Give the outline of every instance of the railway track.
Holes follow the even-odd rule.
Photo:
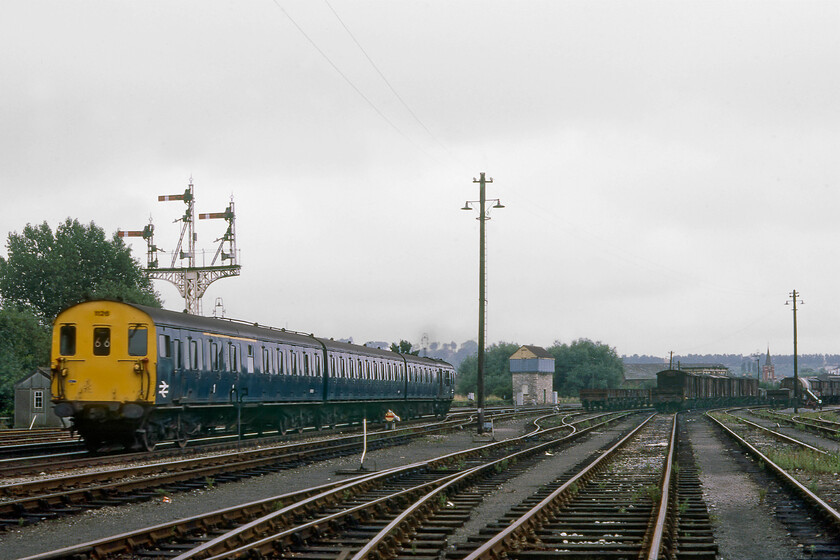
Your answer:
[[[313,539],[321,538],[336,530],[351,532],[374,519],[396,515],[425,497],[428,505],[449,510],[448,501],[438,497],[445,495],[455,497],[455,489],[466,487],[478,478],[495,476],[508,470],[502,467],[523,468],[528,453],[533,457],[540,456],[543,447],[560,445],[558,437],[534,432],[528,436],[492,443],[441,457],[306,490],[179,521],[32,557],[37,558],[123,558],[143,556],[159,557],[204,558],[219,555],[234,557],[240,554],[255,554],[261,549],[283,549],[304,543],[311,548],[317,546]],[[586,433],[602,426],[596,423],[581,431],[566,424],[548,430],[550,434]],[[511,453],[520,453],[520,460],[512,461]],[[247,550],[237,551],[246,542],[251,543]],[[624,416],[612,414],[607,417],[613,420]],[[436,492],[437,499],[427,497]],[[538,441],[546,436],[551,441]]]
[[[818,417],[786,414],[771,410],[764,410],[760,411],[750,411],[755,415],[766,418],[777,423],[787,425],[802,430],[807,430],[822,436],[836,439],[840,439],[840,423],[830,420]]]
[[[605,452],[587,460],[573,473],[565,475],[510,511],[504,518],[487,526],[475,540],[447,553],[449,559],[510,558],[599,558],[604,557],[627,558],[658,558],[661,550],[676,548],[675,536],[677,492],[687,490],[677,485],[673,467],[676,444],[676,417],[650,416],[648,420]]]
[[[840,471],[840,463],[837,456],[762,426],[727,413],[707,413],[707,417],[718,426],[725,435],[733,440],[748,453],[748,459],[741,458],[742,468],[751,473],[759,482],[765,493],[762,498],[773,502],[777,517],[812,558],[840,558],[840,514],[835,505],[840,502],[840,491],[836,483],[836,473]]]
[[[54,428],[38,428],[33,430],[21,429],[8,429],[0,430],[0,446],[13,445],[28,443],[47,442],[74,439],[68,429]]]
[[[147,500],[163,494],[209,487],[225,482],[292,468],[316,461],[359,453],[364,445],[361,434],[276,446],[223,452],[186,457],[176,452],[163,460],[153,454],[144,454],[145,463],[105,469],[101,466],[125,463],[124,455],[75,460],[77,465],[86,467],[84,472],[58,476],[40,476],[33,480],[12,480],[0,485],[0,528],[24,525],[100,507]],[[443,431],[462,428],[473,421],[469,416],[453,420],[373,433],[367,437],[367,446],[370,450],[403,444],[411,439]],[[497,417],[512,418],[514,413],[504,413]]]

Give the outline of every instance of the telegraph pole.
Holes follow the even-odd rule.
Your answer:
[[[484,416],[485,400],[484,379],[485,369],[484,365],[485,359],[485,313],[486,309],[485,280],[485,222],[490,219],[489,213],[486,209],[486,183],[493,183],[493,178],[485,178],[485,173],[481,171],[479,179],[473,179],[473,183],[478,183],[480,187],[480,196],[478,201],[467,201],[461,210],[471,210],[474,203],[479,202],[479,215],[478,219],[480,223],[479,248],[479,306],[477,384],[478,432],[481,435],[484,431]],[[499,199],[490,199],[497,203],[491,208],[504,208]]]
[[[792,299],[793,311],[793,343],[794,353],[793,358],[794,380],[794,413],[798,414],[798,409],[800,390],[799,384],[798,367],[797,338],[797,302],[804,305],[804,302],[798,299],[800,295],[795,289],[789,294]],[[786,302],[787,306],[790,302]]]

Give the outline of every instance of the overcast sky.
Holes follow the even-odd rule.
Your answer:
[[[793,352],[792,314],[785,302],[793,289],[800,291],[799,352],[840,353],[840,3],[808,1],[395,1],[291,0],[119,2],[4,0],[0,8],[0,180],[3,196],[0,236],[46,220],[54,228],[68,216],[113,231],[141,228],[153,219],[157,244],[170,252],[177,243],[182,202],[157,203],[157,195],[182,193],[193,177],[198,212],[222,212],[233,195],[242,276],[213,283],[203,300],[206,315],[221,296],[228,316],[338,338],[459,342],[478,337],[478,220],[460,207],[479,196],[474,179],[482,172],[495,179],[487,194],[505,204],[487,224],[488,341],[544,345],[587,338],[608,344],[622,354]],[[198,222],[198,247],[212,253],[224,222]],[[183,309],[183,301],[171,284],[155,282],[167,308]],[[132,240],[134,255],[145,261],[145,245]]]

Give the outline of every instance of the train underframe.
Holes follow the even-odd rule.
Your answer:
[[[693,399],[675,400],[661,400],[654,403],[656,410],[663,413],[678,412],[683,410],[696,409],[707,409],[720,408],[730,406],[744,406],[761,404],[759,397],[746,396],[744,397],[722,397]]]
[[[426,416],[445,417],[452,401],[439,399],[414,400],[301,403],[250,403],[195,406],[159,406],[135,404],[121,405],[114,403],[74,403],[72,415],[72,429],[81,436],[89,450],[94,451],[104,447],[118,445],[128,449],[139,449],[153,450],[159,442],[172,441],[182,447],[191,439],[213,435],[245,433],[263,433],[276,431],[283,435],[308,428],[319,430],[339,424],[358,423],[365,419],[372,423],[381,423],[389,410],[404,420]]]

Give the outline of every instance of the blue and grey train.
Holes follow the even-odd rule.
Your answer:
[[[391,352],[238,321],[203,317],[115,301],[98,300],[77,304],[59,313],[54,323],[52,345],[52,391],[56,414],[72,421],[72,427],[92,450],[107,444],[153,448],[159,441],[172,440],[183,446],[188,440],[201,435],[241,429],[260,432],[298,430],[356,422],[366,419],[381,420],[389,409],[404,419],[428,415],[445,416],[454,397],[455,369],[444,361]]]

